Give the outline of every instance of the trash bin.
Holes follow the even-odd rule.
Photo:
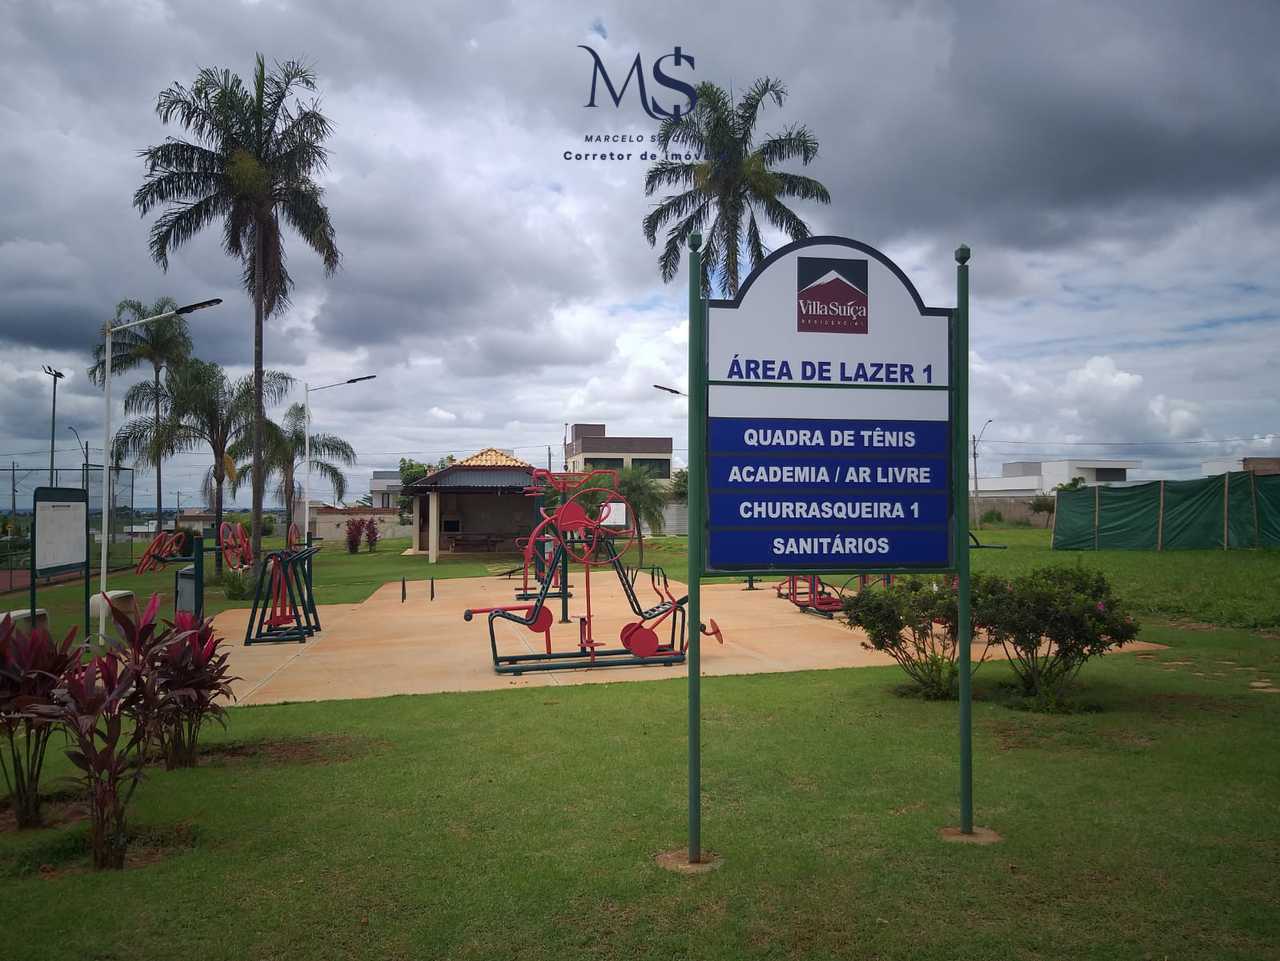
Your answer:
[[[188,565],[176,571],[175,580],[175,611],[185,611],[193,614],[197,612],[196,595],[195,565]]]

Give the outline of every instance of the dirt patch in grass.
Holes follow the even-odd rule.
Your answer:
[[[131,833],[124,870],[142,869],[160,863],[170,857],[191,850],[196,845],[196,833],[189,822],[180,822],[169,827],[141,829]],[[75,856],[49,860],[39,864],[31,874],[41,879],[48,880],[92,872],[88,856],[88,838],[86,833],[83,848],[75,852]],[[69,855],[72,851],[64,848],[63,853]]]
[[[39,840],[25,850],[0,858],[0,877],[53,880],[64,877],[92,872],[89,829],[85,826],[70,831],[32,832]],[[187,821],[167,826],[136,828],[130,831],[130,839],[125,862],[125,870],[142,869],[195,848],[197,841],[197,830]]]
[[[317,735],[305,737],[223,742],[205,745],[200,748],[200,764],[214,766],[251,761],[279,764],[328,764],[346,762],[370,753],[387,744],[374,739],[344,735]]]
[[[91,813],[88,799],[76,793],[64,792],[44,797],[41,807],[42,823],[41,828],[29,829],[34,831],[74,824],[89,818]],[[18,833],[16,815],[11,803],[6,801],[0,809],[0,834]]]

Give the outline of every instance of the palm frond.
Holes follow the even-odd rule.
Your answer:
[[[826,187],[815,179],[801,175],[779,172],[773,174],[778,184],[777,196],[792,197],[807,200],[811,200],[828,205],[831,199]]]
[[[761,107],[767,99],[772,99],[778,107],[782,107],[787,94],[787,87],[778,79],[764,77],[756,80],[740,99],[736,110],[738,135],[745,142],[751,141]]]
[[[818,156],[819,145],[815,136],[804,125],[794,125],[785,129],[783,133],[769,137],[759,146],[758,151],[763,160],[770,166],[797,158],[806,166]]]

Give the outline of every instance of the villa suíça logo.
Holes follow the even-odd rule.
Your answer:
[[[803,332],[866,334],[868,330],[868,296],[867,292],[868,262],[864,259],[846,259],[798,257],[797,262],[797,330]]]

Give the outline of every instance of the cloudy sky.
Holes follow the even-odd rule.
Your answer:
[[[953,303],[953,247],[973,246],[973,424],[989,419],[980,473],[998,473],[1001,461],[1082,456],[1140,457],[1149,476],[1194,476],[1201,459],[1280,451],[1280,407],[1272,367],[1280,324],[1280,59],[1280,6],[1272,2],[828,2],[715,5],[381,0],[360,3],[2,0],[0,25],[0,462],[48,463],[49,362],[69,373],[58,395],[59,464],[79,463],[68,425],[100,447],[103,398],[84,376],[95,332],[120,298],[225,299],[192,319],[197,354],[241,373],[251,358],[252,308],[214,233],[183,248],[165,274],[148,257],[146,221],[130,205],[144,171],[136,153],[171,133],[153,113],[157,92],[211,64],[249,75],[255,53],[313,63],[335,131],[325,185],[344,265],[331,279],[295,238],[287,249],[297,285],[292,309],[267,328],[267,363],[316,384],[376,371],[378,380],[314,396],[314,428],[344,435],[360,452],[348,499],[366,491],[370,469],[501,445],[541,464],[569,421],[606,421],[611,432],[671,435],[683,456],[684,404],[649,385],[685,383],[684,279],[664,286],[642,233],[644,161],[565,161],[589,133],[649,135],[655,128],[631,89],[619,109],[603,96],[589,109],[593,48],[619,81],[638,52],[647,66],[679,45],[697,66],[665,69],[677,78],[742,88],[764,74],[784,79],[791,93],[784,110],[767,109],[762,131],[804,122],[821,140],[820,155],[807,171],[829,186],[833,204],[799,208],[815,233],[851,235],[885,251],[906,269],[931,305]],[[209,457],[191,454],[168,468],[165,501],[193,499]],[[136,503],[153,504],[153,481],[141,471]]]

